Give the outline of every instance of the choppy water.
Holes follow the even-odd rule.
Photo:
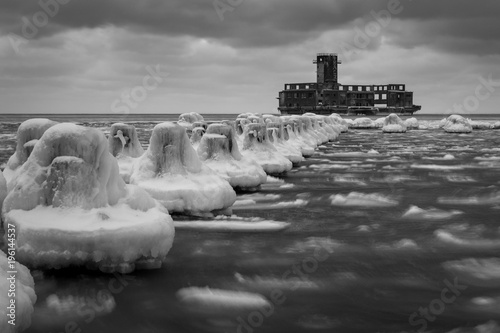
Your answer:
[[[500,332],[500,312],[500,130],[478,131],[465,135],[444,133],[440,130],[416,130],[403,134],[384,134],[379,130],[352,130],[337,141],[320,147],[315,154],[279,180],[265,185],[259,193],[240,194],[240,200],[255,200],[256,206],[241,205],[233,212],[240,217],[259,217],[292,223],[288,230],[275,233],[220,233],[177,230],[173,248],[162,269],[151,271],[137,271],[129,276],[111,276],[85,271],[34,272],[38,299],[29,333],[66,332],[131,332],[413,332],[425,330],[435,332],[477,332],[471,329],[481,324],[484,332]],[[272,301],[273,307],[262,312],[219,311],[216,307],[202,310],[184,307],[176,296],[177,290],[191,286],[250,291],[262,294]],[[14,152],[16,124],[0,123],[0,165]],[[142,143],[146,145],[154,122],[135,122]],[[403,217],[412,205],[425,209],[427,213]],[[107,130],[112,120],[84,123]],[[287,209],[273,209],[276,203],[286,203]],[[494,260],[476,262],[472,260],[456,263],[469,258]]]

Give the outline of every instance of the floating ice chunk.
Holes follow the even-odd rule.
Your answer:
[[[116,308],[116,301],[110,291],[104,290],[100,290],[97,292],[94,290],[88,290],[85,295],[71,294],[51,294],[45,300],[47,308],[51,310],[56,316],[71,319],[82,314],[82,310],[86,308],[94,310],[93,315],[96,316],[102,316],[110,313]]]
[[[489,195],[474,196],[466,197],[439,197],[438,202],[442,204],[465,205],[494,205],[500,203],[500,192],[498,193],[493,193]]]
[[[481,238],[476,235],[472,235],[473,237],[468,236],[467,238],[456,235],[448,230],[439,229],[434,232],[434,235],[441,241],[453,245],[466,247],[483,249],[500,248],[500,239],[491,239]]]
[[[20,332],[28,328],[31,324],[31,317],[34,311],[33,306],[37,299],[34,289],[34,282],[29,270],[23,265],[12,260],[15,267],[11,267],[8,259],[4,252],[0,251],[0,295],[2,295],[0,298],[0,332],[5,333],[9,333]],[[15,298],[15,308],[13,312],[7,307],[11,306],[9,294],[11,283],[15,283]],[[12,273],[7,273],[10,271],[16,271],[14,280],[10,280]],[[13,318],[15,325],[9,323]]]
[[[377,193],[367,194],[356,192],[350,192],[347,196],[339,194],[330,196],[331,204],[335,206],[346,206],[369,207],[390,207],[396,206],[400,203],[393,199]]]
[[[292,162],[285,157],[269,142],[267,133],[266,126],[261,124],[250,124],[245,127],[244,139],[243,146],[241,150],[242,155],[255,161],[262,167],[267,174],[279,174],[292,170]]]
[[[302,290],[317,290],[321,287],[316,283],[312,281],[308,280],[294,279],[288,279],[272,277],[266,277],[256,276],[252,278],[244,276],[236,272],[235,278],[239,283],[253,289],[264,290],[271,290],[275,289],[291,291]]]
[[[405,133],[407,130],[405,123],[401,120],[399,116],[393,113],[392,113],[386,117],[383,124],[382,131],[385,133]]]
[[[178,291],[176,295],[180,302],[192,311],[199,312],[217,314],[225,314],[243,311],[259,310],[265,307],[271,306],[268,300],[263,295],[247,292],[226,290],[194,287],[188,287]]]
[[[255,161],[241,155],[236,140],[234,132],[232,127],[221,124],[211,124],[207,130],[207,134],[204,135],[198,148],[198,155],[202,161],[219,175],[230,183],[233,188],[245,189],[256,188],[266,182],[267,176],[263,168]]]
[[[426,210],[422,209],[417,206],[411,205],[409,209],[404,213],[402,217],[407,219],[430,220],[443,220],[450,219],[456,216],[463,214],[463,211],[455,210],[447,211],[435,208],[430,208]]]
[[[134,164],[130,181],[144,189],[163,204],[171,212],[184,212],[194,214],[202,214],[217,210],[224,210],[231,206],[236,199],[236,195],[230,184],[201,162],[196,152],[190,143],[184,128],[171,122],[165,122],[155,126],[150,141],[150,145],[147,151]]]
[[[117,160],[109,153],[107,140],[100,130],[64,123],[49,128],[36,144],[31,155],[18,171],[10,184],[11,189],[4,203],[5,222],[15,225],[17,230],[17,260],[34,267],[58,268],[71,265],[97,266],[103,271],[117,271],[128,272],[134,269],[136,263],[152,260],[160,264],[172,245],[174,234],[173,222],[167,212],[144,191],[134,186],[126,185],[119,175]]]
[[[472,132],[472,127],[468,120],[463,117],[459,115],[450,115],[443,124],[441,123],[444,130],[448,133],[468,133]]]
[[[109,149],[112,155],[117,158],[120,175],[128,184],[130,177],[132,166],[136,158],[145,153],[139,141],[135,127],[131,125],[120,123],[114,123],[111,127],[108,139]]]
[[[234,206],[233,209],[236,210],[268,210],[288,208],[303,207],[310,203],[306,200],[301,199],[297,199],[293,201],[286,201],[270,203],[256,203],[254,200],[252,203],[252,200],[244,202]]]
[[[291,223],[266,220],[252,222],[254,221],[225,220],[223,221],[190,221],[174,222],[176,230],[183,229],[190,229],[199,231],[222,232],[275,232],[283,230],[289,227]]]
[[[51,120],[42,118],[32,118],[21,123],[17,131],[17,140],[16,151],[9,159],[3,173],[7,182],[10,182],[14,175],[14,173],[29,157],[37,140],[40,139],[44,132],[49,128],[58,123]]]
[[[445,165],[425,164],[412,164],[410,167],[414,169],[434,170],[463,170],[464,168],[463,166],[459,165]]]
[[[482,258],[478,259],[474,258],[468,258],[462,260],[450,261],[443,263],[443,267],[455,275],[459,276],[459,279],[467,284],[483,287],[500,287],[500,258]]]
[[[285,136],[283,124],[279,123],[268,123],[267,125],[268,137],[270,141],[276,148],[279,152],[293,163],[296,164],[305,160],[300,150],[293,145],[288,144],[288,143],[284,138]]]

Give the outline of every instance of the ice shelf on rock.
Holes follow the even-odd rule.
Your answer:
[[[440,126],[441,128],[441,124],[445,132],[450,133],[468,133],[472,132],[472,127],[468,120],[463,117],[459,115],[450,115],[445,121],[441,121]]]
[[[268,174],[279,174],[292,170],[292,162],[282,155],[269,141],[265,124],[256,123],[252,123],[245,126],[244,141],[241,151],[242,155],[257,162],[265,171]]]
[[[126,185],[119,174],[117,161],[109,152],[107,139],[101,131],[68,123],[62,123],[50,127],[37,142],[30,157],[16,173],[9,186],[9,192],[4,202],[3,212],[5,223],[15,225],[17,233],[17,260],[31,267],[50,268],[59,268],[74,265],[81,265],[107,272],[117,271],[127,273],[135,269],[136,265],[146,268],[159,267],[172,245],[174,236],[173,222],[166,209],[144,191],[136,186]]]
[[[393,113],[389,114],[386,118],[385,116],[384,123],[382,129],[383,133],[405,133],[407,130],[405,123],[401,120],[399,116]]]
[[[109,149],[112,155],[116,157],[119,167],[120,175],[128,184],[132,167],[132,166],[136,158],[142,155],[144,151],[138,138],[135,126],[121,123],[114,123],[111,127],[108,139]]]
[[[304,158],[301,151],[284,139],[285,137],[283,125],[282,123],[275,123],[269,122],[267,125],[268,137],[270,141],[279,152],[288,159],[294,164],[304,161]]]
[[[134,164],[130,181],[144,189],[163,204],[171,212],[183,212],[196,215],[208,213],[217,210],[224,210],[230,207],[236,199],[236,195],[230,184],[207,166],[203,164],[191,144],[184,128],[171,122],[163,122],[154,127],[148,150]]]
[[[34,288],[34,281],[28,269],[23,265],[14,261],[14,259],[9,260],[5,253],[0,250],[0,332],[7,333],[21,332],[31,326],[31,317],[34,311],[33,306],[37,299]],[[15,297],[9,297],[9,289],[15,290]],[[13,310],[11,300],[15,301]],[[15,283],[15,288],[10,287]],[[17,273],[7,273],[14,271]]]
[[[267,176],[263,168],[255,161],[241,155],[236,140],[233,128],[223,124],[212,124],[207,128],[207,132],[202,138],[197,151],[200,158],[205,164],[230,183],[233,188],[244,189],[258,188],[262,184],[266,182]]]
[[[32,118],[21,123],[17,131],[17,140],[16,151],[9,159],[3,173],[8,183],[13,177],[15,172],[29,157],[37,140],[40,139],[44,132],[49,128],[57,124],[57,122],[43,118]]]

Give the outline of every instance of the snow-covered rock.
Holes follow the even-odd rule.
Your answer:
[[[413,117],[409,118],[407,118],[404,122],[407,128],[410,129],[419,129],[419,125],[420,126],[418,121],[417,118]]]
[[[384,126],[383,124],[382,131],[385,133],[405,133],[407,130],[405,123],[401,120],[399,116],[393,113],[392,113],[386,117],[384,121]]]
[[[17,232],[17,260],[31,267],[58,268],[73,265],[82,265],[108,272],[112,271],[131,272],[137,265],[147,267],[159,267],[171,247],[174,235],[173,221],[163,207],[144,191],[137,187],[125,184],[119,174],[117,161],[109,152],[107,139],[101,131],[68,123],[63,123],[50,127],[37,142],[28,160],[21,166],[8,186],[9,190],[3,209],[5,223],[15,225]]]
[[[51,120],[42,118],[32,118],[21,123],[17,131],[17,140],[16,151],[9,159],[3,173],[8,183],[13,177],[15,172],[29,157],[37,140],[40,139],[44,132],[49,128],[58,123]]]
[[[372,129],[377,128],[377,126],[374,121],[369,118],[365,117],[361,117],[363,118],[357,118],[355,119],[350,127],[356,129]]]
[[[442,127],[447,133],[471,133],[472,131],[472,127],[468,120],[463,117],[459,115],[452,115],[447,118]]]
[[[224,210],[231,206],[236,199],[236,194],[229,183],[201,162],[195,150],[191,144],[184,128],[171,122],[163,122],[154,127],[148,150],[134,164],[130,181],[144,189],[163,204],[171,212],[183,212],[191,214],[206,214],[215,210]]]

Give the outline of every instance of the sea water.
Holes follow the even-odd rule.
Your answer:
[[[29,333],[68,332],[324,332],[451,332],[472,332],[479,324],[483,332],[498,332],[500,320],[500,145],[500,130],[477,130],[469,134],[448,134],[439,129],[413,130],[403,134],[385,134],[378,130],[353,130],[340,136],[338,141],[320,146],[315,154],[282,177],[273,178],[256,193],[240,193],[233,213],[241,218],[260,218],[291,223],[287,230],[269,233],[238,233],[177,230],[173,247],[161,269],[149,271],[136,271],[130,275],[109,275],[83,270],[33,271],[38,299]],[[270,301],[270,306],[261,310],[231,311],[216,308],[190,307],[181,303],[176,293],[185,287],[205,287],[261,294]],[[83,116],[61,116],[59,121],[71,121],[107,130],[114,121],[128,121],[136,126],[142,144],[146,147],[153,127],[160,121],[176,120],[177,116],[124,117],[87,115]],[[20,121],[30,116],[4,117],[0,125],[0,164],[2,168],[15,149],[15,134]],[[422,122],[437,123],[443,116],[416,116]],[[234,119],[235,115],[214,115],[206,120]],[[495,121],[500,119],[491,116],[472,119]]]

